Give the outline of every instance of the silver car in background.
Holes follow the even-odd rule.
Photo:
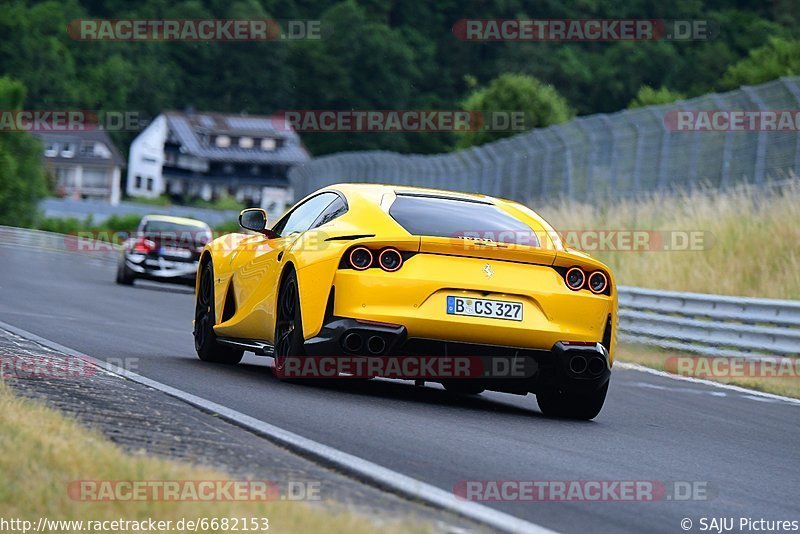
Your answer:
[[[194,219],[161,215],[146,215],[140,222],[136,233],[124,242],[117,268],[116,283],[124,285],[131,285],[135,279],[139,279],[194,284],[197,270],[199,257],[204,245],[212,239],[211,229],[206,223]]]

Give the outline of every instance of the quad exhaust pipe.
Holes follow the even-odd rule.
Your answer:
[[[348,332],[342,339],[342,345],[344,349],[348,351],[353,353],[357,352],[362,348],[363,342],[361,335],[355,332]]]
[[[359,353],[364,347],[370,355],[380,355],[384,353],[387,346],[387,342],[382,336],[376,335],[372,335],[366,339],[366,343],[360,333],[352,331],[347,333],[342,337],[341,344],[344,350],[350,353]]]
[[[596,376],[602,374],[606,367],[606,363],[604,359],[598,356],[594,356],[589,360],[588,365],[588,370],[591,375]]]
[[[580,354],[575,354],[569,360],[568,365],[571,372],[576,375],[583,375],[598,376],[602,374],[606,367],[606,362],[601,356],[593,356],[587,359],[586,357]]]
[[[582,355],[575,355],[570,358],[569,363],[569,367],[571,372],[577,375],[583,374],[586,370],[588,366],[588,362],[586,358]]]
[[[370,353],[374,355],[379,355],[383,353],[386,347],[386,342],[381,336],[373,335],[368,339],[367,344],[367,348]]]

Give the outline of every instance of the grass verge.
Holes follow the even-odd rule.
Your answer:
[[[608,264],[614,273],[618,284],[670,290],[783,299],[800,299],[800,180],[794,179],[770,193],[749,188],[742,188],[726,192],[702,191],[680,195],[657,195],[645,200],[590,204],[570,202],[546,206],[536,210],[560,232],[576,235],[583,233],[637,230],[650,232],[667,240],[700,232],[703,237],[691,250],[633,250],[613,250],[604,244],[585,251]]]
[[[268,518],[271,531],[292,533],[311,532],[326,532],[371,533],[377,530],[392,532],[430,532],[430,526],[422,522],[394,523],[376,523],[351,511],[330,511],[331,506],[312,506],[306,503],[281,501],[263,502],[230,501],[216,502],[162,502],[146,501],[124,502],[90,502],[71,500],[68,491],[68,482],[78,480],[168,480],[172,481],[201,480],[228,480],[227,476],[213,470],[149,456],[129,455],[100,435],[84,428],[47,407],[17,397],[0,380],[0,471],[3,475],[3,482],[0,486],[0,508],[4,519],[17,518],[37,522],[40,517],[56,520],[120,520],[137,521],[151,519],[177,522],[181,519],[218,518]],[[73,527],[60,529],[60,533],[78,531]],[[228,532],[222,528],[205,532]]]
[[[710,380],[726,384],[730,384],[765,392],[789,397],[800,398],[800,376],[796,373],[800,366],[796,360],[791,360],[792,366],[775,368],[756,365],[752,367],[750,362],[741,360],[731,362],[724,359],[717,361],[712,357],[703,357],[683,352],[657,348],[640,344],[620,343],[616,349],[615,360],[622,362],[636,363],[652,368],[677,374]],[[741,367],[736,367],[738,362]]]

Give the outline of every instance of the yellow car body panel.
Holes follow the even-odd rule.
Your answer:
[[[348,211],[330,222],[298,234],[272,239],[260,234],[229,234],[206,245],[201,262],[213,261],[216,322],[214,330],[218,336],[274,342],[276,304],[281,280],[289,268],[297,275],[304,339],[309,340],[323,328],[332,288],[334,316],[404,325],[410,337],[546,350],[559,341],[602,342],[605,337],[610,363],[613,359],[617,319],[617,291],[612,274],[605,265],[583,253],[566,249],[553,228],[532,210],[515,202],[483,196],[400,186],[365,184],[335,184],[306,197],[333,191],[347,198]],[[538,246],[507,244],[478,239],[413,235],[387,213],[398,193],[486,201],[530,227],[539,240]],[[520,322],[445,314],[446,296],[455,296],[522,302],[524,319]],[[376,250],[388,245],[412,254],[395,273],[373,268],[362,271],[341,268],[342,256],[355,245],[365,245]],[[588,272],[602,270],[608,277],[610,289],[604,294],[595,294],[587,289],[573,291],[566,286],[562,270],[577,266]]]

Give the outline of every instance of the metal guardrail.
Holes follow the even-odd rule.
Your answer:
[[[800,356],[800,301],[736,297],[707,294],[666,291],[619,286],[619,319],[620,337],[624,340],[710,355],[754,357],[773,356]]]
[[[754,357],[775,356],[800,356],[800,301],[749,298],[656,290],[625,286],[619,286],[619,303],[620,339],[628,341],[709,355]],[[115,262],[118,247],[114,244],[50,232],[4,226],[0,226],[0,245],[61,251],[85,252],[102,261]]]
[[[239,212],[235,210],[218,210],[206,208],[198,208],[186,206],[163,206],[140,204],[129,201],[123,201],[114,207],[106,201],[96,200],[76,200],[68,198],[45,198],[39,204],[39,208],[43,213],[45,217],[75,218],[82,220],[91,215],[94,222],[98,224],[105,222],[108,218],[114,215],[120,216],[158,214],[194,218],[205,222],[213,228],[221,224],[237,220]]]
[[[41,249],[60,252],[74,252],[91,254],[93,258],[108,262],[116,262],[119,246],[115,244],[76,236],[38,230],[5,226],[0,226],[0,246],[11,246],[24,248]]]

